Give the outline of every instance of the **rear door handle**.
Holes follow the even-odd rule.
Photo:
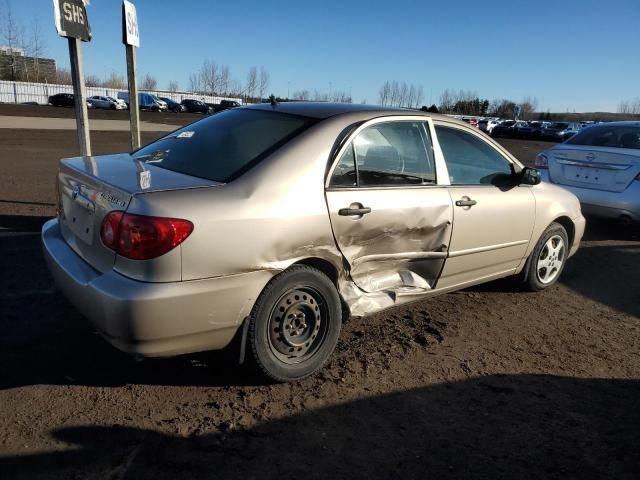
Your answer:
[[[361,207],[359,208],[343,208],[338,211],[339,216],[361,216],[372,212],[370,207]]]
[[[461,207],[470,207],[475,205],[478,203],[474,200],[470,199],[470,198],[466,196],[461,199],[460,199],[455,202],[456,206]]]

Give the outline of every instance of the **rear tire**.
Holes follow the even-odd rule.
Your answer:
[[[569,251],[569,244],[567,232],[563,226],[554,222],[548,227],[540,238],[529,258],[525,267],[525,272],[524,285],[527,290],[532,291],[540,291],[547,288],[556,283],[562,272],[566,263]]]
[[[328,277],[316,269],[302,265],[295,265],[272,278],[256,301],[249,319],[248,340],[253,361],[260,372],[271,380],[278,382],[286,382],[302,379],[320,370],[333,352],[338,340],[342,323],[342,315],[340,299],[336,288]]]

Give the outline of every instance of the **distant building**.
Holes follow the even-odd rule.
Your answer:
[[[19,48],[12,48],[4,46],[0,46],[0,80],[8,80],[43,83],[41,82],[54,83],[56,80],[56,65],[55,60],[51,59],[26,56],[24,50]]]

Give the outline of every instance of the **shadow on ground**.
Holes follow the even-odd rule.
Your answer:
[[[239,432],[231,426],[225,430],[197,431],[185,436],[173,436],[149,430],[117,426],[85,426],[53,430],[50,434],[62,443],[64,450],[0,458],[0,476],[7,479],[66,478],[139,478],[170,479],[180,478],[261,479],[281,478],[418,479],[432,478],[597,479],[635,479],[640,477],[640,412],[637,401],[640,396],[640,380],[592,380],[547,376],[512,375],[484,377],[365,399],[269,422]]]

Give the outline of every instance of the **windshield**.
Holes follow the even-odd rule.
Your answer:
[[[500,124],[503,126],[509,127],[515,125],[515,121],[505,121]]]
[[[605,147],[635,149],[640,149],[640,126],[609,126],[605,125],[598,125],[586,128],[571,138],[565,143],[576,145],[594,146]]]
[[[153,164],[157,166],[189,175],[220,182],[229,182],[240,175],[305,129],[314,123],[315,119],[269,111],[253,110],[227,110],[184,127],[148,145],[133,153],[135,159]]]

